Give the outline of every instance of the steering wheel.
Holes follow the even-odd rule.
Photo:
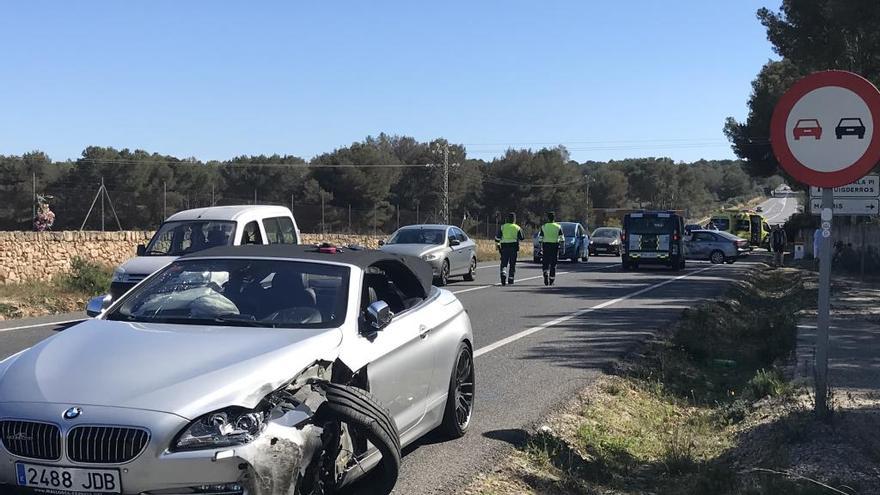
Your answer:
[[[281,323],[315,324],[323,322],[323,318],[319,310],[309,307],[292,307],[276,311],[261,320],[262,321]]]

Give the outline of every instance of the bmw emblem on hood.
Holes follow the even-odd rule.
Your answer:
[[[64,412],[63,417],[66,419],[70,420],[78,418],[82,413],[82,409],[79,407],[71,407]]]

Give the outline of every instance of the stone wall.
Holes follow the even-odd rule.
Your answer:
[[[68,271],[74,258],[79,257],[114,266],[134,255],[136,245],[148,241],[152,232],[136,231],[113,232],[66,231],[62,232],[0,232],[0,284],[14,283],[32,280],[49,280]]]
[[[0,284],[18,283],[33,280],[48,281],[59,275],[66,273],[70,268],[72,259],[79,257],[115,267],[127,259],[135,255],[136,246],[149,240],[153,233],[148,231],[99,232],[64,231],[66,232],[0,232]],[[309,244],[328,242],[339,245],[357,244],[371,248],[378,248],[378,241],[385,236],[379,236],[302,234],[302,243]],[[479,259],[484,260],[494,256],[494,245],[491,241],[477,240],[479,248]]]

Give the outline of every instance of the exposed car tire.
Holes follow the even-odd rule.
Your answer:
[[[725,257],[723,252],[719,250],[714,250],[710,255],[709,259],[711,263],[716,264],[723,264],[725,260]]]
[[[437,286],[446,286],[448,283],[450,268],[448,260],[444,260],[443,264],[441,268],[440,273],[436,278]]]
[[[396,483],[400,466],[401,449],[399,435],[395,424],[390,414],[371,394],[364,390],[339,384],[326,383],[322,384],[327,401],[316,411],[319,418],[343,422],[351,429],[362,435],[381,452],[381,461],[377,467],[376,480],[377,484],[375,493],[390,493]]]
[[[471,422],[473,411],[475,395],[475,377],[472,351],[466,343],[461,342],[457,351],[455,363],[451,372],[448,394],[443,420],[440,429],[444,435],[450,438],[461,438],[467,431]]]
[[[463,277],[465,281],[474,281],[476,274],[477,262],[476,258],[472,258],[469,270]]]

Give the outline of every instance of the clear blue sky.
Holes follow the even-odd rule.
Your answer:
[[[75,158],[88,145],[138,148],[185,157],[223,159],[242,154],[294,154],[307,158],[381,132],[410,135],[422,140],[440,137],[468,145],[470,157],[490,158],[509,146],[530,147],[561,143],[572,149],[572,158],[600,160],[638,156],[669,156],[677,160],[733,157],[720,131],[726,116],[744,117],[752,78],[773,54],[754,12],[762,5],[777,9],[779,0],[602,2],[598,1],[297,2],[117,1],[27,1],[0,4],[0,154],[18,154],[39,148],[55,159]]]

